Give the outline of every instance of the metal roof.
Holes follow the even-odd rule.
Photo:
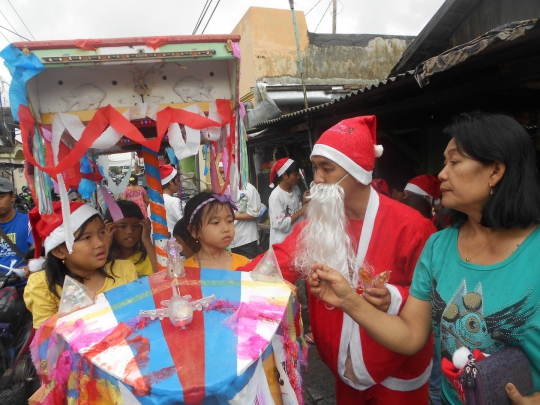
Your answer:
[[[380,81],[376,84],[373,84],[362,89],[353,91],[350,93],[341,97],[326,103],[311,107],[291,113],[283,115],[281,117],[265,121],[256,125],[254,128],[260,128],[266,126],[275,124],[308,114],[318,111],[324,110],[337,103],[360,96],[364,93],[389,85],[406,78],[414,76],[414,71],[412,70],[405,73]]]

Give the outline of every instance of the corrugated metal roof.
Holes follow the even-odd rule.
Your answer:
[[[326,103],[311,107],[306,110],[305,109],[288,114],[283,115],[278,118],[266,121],[256,125],[254,128],[259,128],[285,121],[297,117],[326,109],[335,104],[361,95],[362,94],[394,83],[394,82],[402,80],[408,77],[414,76],[414,71],[408,71],[408,72],[395,76],[371,85],[359,90],[355,90],[348,94]]]

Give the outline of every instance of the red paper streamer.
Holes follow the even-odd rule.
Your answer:
[[[152,48],[155,50],[161,46],[169,42],[169,39],[170,38],[161,36],[162,37],[155,37],[148,40],[145,43],[147,46]]]
[[[103,41],[101,40],[88,39],[84,40],[79,39],[74,41],[76,46],[79,48],[86,50],[96,51],[98,47],[102,44]]]

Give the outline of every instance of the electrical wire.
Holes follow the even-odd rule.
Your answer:
[[[28,38],[24,37],[21,35],[2,26],[0,26],[0,28],[1,28],[14,34],[18,35],[19,37],[28,41],[31,41]],[[10,42],[11,44],[11,41]]]
[[[7,18],[2,12],[0,9],[0,15],[2,15],[7,22],[14,31],[16,32],[16,30]],[[18,36],[18,33],[17,34]]]
[[[316,32],[320,24],[328,11],[333,0],[330,0],[330,1],[324,13],[315,30],[315,32]]]
[[[35,38],[20,16],[17,11],[14,7],[10,1],[11,0],[8,0],[8,2],[11,6],[23,24],[27,30],[30,34],[30,36],[35,40],[33,41],[37,40]]]
[[[2,31],[0,31],[0,34],[5,38],[8,43],[11,43],[11,41],[4,35]]]
[[[213,1],[214,0],[207,0],[195,27],[192,34],[195,35],[207,12]]]
[[[209,18],[204,28],[201,33],[201,35],[204,34],[205,31],[207,26],[208,26],[208,24],[212,18],[212,17],[218,6],[221,0],[218,0],[218,1],[212,12],[212,13]]]
[[[306,14],[305,12],[305,16],[307,16],[319,3],[323,0],[319,0]]]

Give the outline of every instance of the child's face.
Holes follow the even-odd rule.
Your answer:
[[[142,229],[141,220],[137,218],[133,217],[129,217],[121,220],[115,223],[116,225],[114,233],[114,239],[117,244],[124,248],[130,249],[134,247],[140,241],[142,233]]]
[[[215,212],[207,216],[207,212],[203,212],[203,224],[197,235],[193,235],[202,244],[220,249],[224,249],[228,247],[232,241],[235,235],[234,218],[230,208],[225,205],[220,205]],[[208,206],[204,208],[205,211],[209,209]]]
[[[109,248],[103,222],[100,217],[96,217],[88,223],[82,234],[79,234],[79,231],[75,233],[75,241],[73,245],[73,252],[69,254],[65,245],[61,246],[67,251],[64,258],[66,267],[71,270],[88,271],[93,271],[104,266],[107,260],[108,252]]]

